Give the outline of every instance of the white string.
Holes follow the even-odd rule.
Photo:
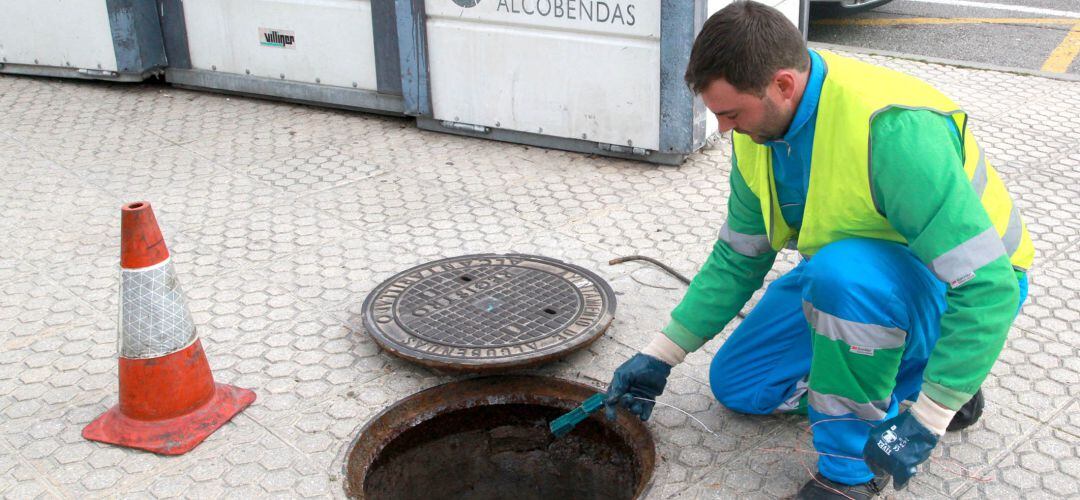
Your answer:
[[[674,409],[696,421],[700,425],[709,433],[715,437],[719,438],[718,434],[712,430],[705,424],[690,413],[675,406],[665,403],[635,396],[635,399],[650,402]],[[854,498],[846,494],[827,485],[816,478],[807,466],[803,463],[804,467],[810,475],[811,479],[819,484],[823,487],[844,497],[849,500],[855,500]]]
[[[661,402],[635,396],[635,399],[650,402],[674,409],[680,412],[689,417],[695,421],[700,425],[708,432],[714,436],[719,437],[717,433],[712,430],[705,424],[700,420],[688,412],[677,407],[676,406]]]

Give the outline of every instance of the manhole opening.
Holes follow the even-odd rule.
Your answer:
[[[407,431],[388,445],[375,461],[364,480],[364,489],[369,498],[406,499],[449,498],[499,499],[508,497],[545,499],[556,498],[594,498],[629,499],[633,497],[635,476],[632,451],[614,432],[591,420],[582,423],[572,434],[555,440],[546,425],[562,413],[562,409],[537,405],[510,404],[480,407],[457,411],[435,417]]]
[[[346,491],[353,498],[382,499],[429,499],[433,498],[514,499],[584,498],[631,499],[640,494],[650,478],[655,457],[652,440],[641,423],[623,415],[613,424],[600,417],[589,418],[560,440],[551,435],[547,425],[595,390],[556,379],[536,377],[501,377],[497,379],[477,379],[440,386],[407,398],[370,422],[354,443],[345,465]],[[424,409],[420,402],[437,406]]]

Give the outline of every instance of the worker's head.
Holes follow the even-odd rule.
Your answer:
[[[792,120],[807,79],[810,61],[801,33],[784,15],[775,9],[756,2],[736,1],[713,15],[706,21],[693,46],[685,76],[686,82],[695,93],[701,95],[705,105],[718,119],[721,132],[732,130],[748,135],[757,143],[782,138]]]

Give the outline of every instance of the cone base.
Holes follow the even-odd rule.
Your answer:
[[[136,420],[123,415],[117,405],[101,415],[83,429],[82,436],[89,440],[144,450],[163,455],[181,455],[193,449],[207,437],[252,403],[257,398],[253,391],[223,384],[215,384],[215,393],[208,403],[188,414],[169,419],[150,421]]]

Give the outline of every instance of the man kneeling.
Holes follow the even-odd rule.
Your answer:
[[[903,488],[946,431],[966,427],[980,417],[983,401],[979,388],[1001,351],[1010,326],[1025,297],[1034,248],[1020,216],[1002,182],[973,137],[965,113],[945,95],[916,78],[830,53],[808,50],[799,31],[776,9],[741,0],[712,15],[695,41],[685,79],[719,121],[721,132],[734,131],[727,219],[713,250],[665,327],[648,346],[617,369],[608,390],[609,416],[620,403],[645,420],[652,414],[652,400],[662,392],[671,368],[722,330],[761,285],[779,250],[790,247],[802,253],[802,263],[770,285],[763,297],[720,348],[711,364],[710,381],[714,396],[729,409],[746,413],[798,412],[810,415],[819,473],[800,490],[799,498],[869,498],[880,492],[891,476],[897,489]],[[908,412],[899,413],[900,401],[915,401]]]

